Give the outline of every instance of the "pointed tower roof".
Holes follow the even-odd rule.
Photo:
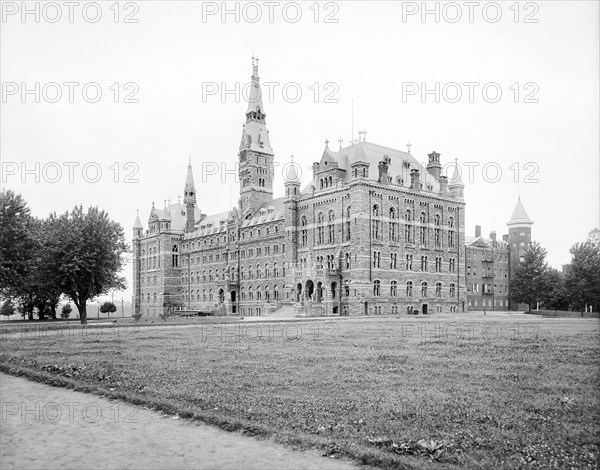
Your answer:
[[[529,217],[523,205],[519,196],[518,200],[510,220],[506,224],[507,226],[526,225],[532,225],[534,222]]]
[[[196,193],[191,163],[191,157],[190,155],[188,164],[185,184],[184,191],[184,204],[196,204]]]
[[[184,192],[188,190],[194,190],[195,192],[195,186],[193,176],[191,161],[191,157],[190,155],[187,170]]]
[[[457,159],[455,159],[455,163],[454,170],[453,174],[449,181],[449,187],[465,187],[464,183],[461,176],[461,172],[458,164]]]
[[[368,159],[364,148],[364,142],[360,142],[356,144],[355,145],[352,154],[350,158],[350,163],[352,164],[361,162],[362,163],[368,163]]]
[[[134,230],[139,229],[143,229],[139,216],[139,210],[137,210],[136,217],[133,227]]]
[[[285,183],[299,183],[300,181],[296,167],[296,165],[293,160],[293,154],[291,157],[291,161],[285,175]]]
[[[261,90],[258,72],[258,58],[252,57],[253,72],[251,78],[251,84],[249,94],[249,99],[248,106],[246,114],[253,112],[258,112],[259,108],[262,114],[265,115],[265,109],[263,105],[262,98],[262,90]]]
[[[149,217],[149,221],[158,220],[158,217],[154,202],[153,202]]]

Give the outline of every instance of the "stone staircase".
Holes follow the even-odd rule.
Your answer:
[[[268,315],[269,318],[294,318],[295,310],[295,309],[293,304],[283,304],[280,308],[269,314]]]

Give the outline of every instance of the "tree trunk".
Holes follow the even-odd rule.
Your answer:
[[[87,324],[87,319],[86,302],[84,301],[79,304],[76,304],[77,307],[79,311],[80,320],[81,324]]]
[[[531,313],[531,303],[529,303],[528,306],[528,312]]]
[[[56,314],[56,306],[57,305],[53,304],[50,306],[51,312],[51,317],[54,321],[55,320],[57,319]]]
[[[33,315],[33,310],[32,308],[27,310],[28,320],[34,320]]]

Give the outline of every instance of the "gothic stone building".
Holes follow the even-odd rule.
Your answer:
[[[238,206],[226,212],[209,216],[200,211],[190,162],[185,182],[183,203],[165,205],[163,209],[152,206],[146,231],[137,216],[134,226],[134,309],[145,315],[156,315],[166,309],[234,315],[264,315],[284,304],[293,305],[298,315],[355,315],[401,313],[437,313],[464,310],[466,301],[464,242],[464,185],[457,170],[450,180],[441,174],[440,154],[431,152],[425,169],[411,154],[368,142],[363,138],[335,151],[326,146],[320,159],[313,164],[311,182],[302,189],[295,164],[288,164],[283,176],[284,197],[273,199],[275,153],[271,146],[261,94],[257,64],[253,63],[252,85],[239,151],[240,200]]]
[[[514,271],[523,258],[526,247],[531,243],[531,227],[533,223],[519,198],[510,220],[506,223],[509,233],[503,236],[503,240],[497,240],[496,232],[491,232],[489,238],[481,237],[481,226],[475,226],[475,237],[465,236],[465,242],[466,283],[469,310],[508,310],[527,309],[526,305],[518,304],[511,302],[509,296],[509,287]]]

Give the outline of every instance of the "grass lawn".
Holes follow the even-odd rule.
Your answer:
[[[600,442],[600,337],[598,320],[465,314],[424,318],[395,317],[344,319],[323,322],[206,324],[187,328],[151,327],[129,335],[65,335],[3,334],[0,344],[0,370],[143,404],[180,416],[212,423],[224,428],[273,439],[300,449],[320,448],[324,455],[352,458],[361,463],[383,468],[597,468]]]

